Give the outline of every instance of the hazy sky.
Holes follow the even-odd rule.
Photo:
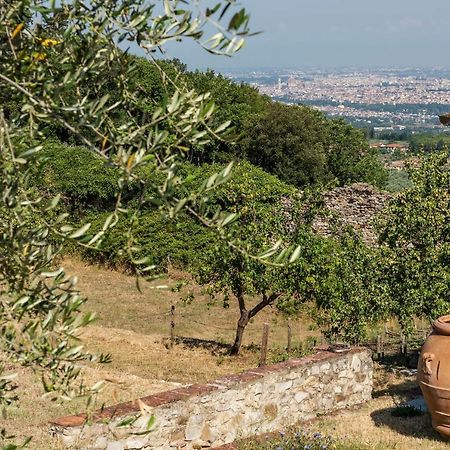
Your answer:
[[[252,29],[264,32],[249,39],[245,48],[232,58],[215,57],[190,44],[182,43],[170,47],[169,55],[178,57],[188,64],[190,68],[203,68],[298,67],[311,66],[330,67],[349,66],[446,67],[450,67],[450,0],[241,0],[242,5],[251,12]]]

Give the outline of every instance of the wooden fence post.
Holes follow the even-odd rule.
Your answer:
[[[377,359],[380,360],[381,358],[381,336],[379,333],[377,336]]]
[[[259,366],[264,366],[266,365],[267,355],[268,339],[269,333],[269,325],[268,323],[264,323],[263,330],[261,348],[261,352]]]
[[[292,339],[292,333],[291,318],[288,318],[287,325],[287,353],[289,354],[291,353]]]
[[[406,337],[402,332],[401,335],[401,354],[406,354],[407,352],[407,348]]]
[[[173,305],[171,306],[171,310],[170,333],[170,348],[172,348],[174,344],[175,336],[174,337],[175,321],[175,305]]]

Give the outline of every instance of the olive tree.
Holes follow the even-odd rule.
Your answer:
[[[184,180],[176,170],[192,147],[200,148],[212,138],[221,139],[226,137],[228,122],[217,126],[213,120],[215,107],[207,93],[198,93],[166,74],[157,57],[167,42],[190,38],[211,53],[230,55],[239,50],[249,32],[247,12],[233,0],[217,1],[210,8],[198,1],[92,0],[63,1],[31,0],[7,0],[0,3],[0,165],[2,186],[0,204],[0,347],[4,361],[30,367],[42,376],[46,396],[66,399],[95,392],[98,385],[88,390],[82,383],[73,384],[79,373],[78,361],[109,358],[88,353],[78,339],[79,330],[94,320],[94,315],[80,312],[84,301],[76,287],[76,278],[67,276],[58,261],[66,243],[72,241],[87,247],[96,247],[122,214],[129,222],[124,250],[133,261],[138,275],[149,273],[155,268],[147,264],[147,259],[133,256],[138,252],[133,231],[146,201],[158,205],[163,213],[173,218],[181,210],[188,211],[205,225],[216,229],[226,242],[225,225],[235,217],[218,211],[210,212],[207,203],[209,193],[229,177],[231,166],[212,175],[195,191],[183,189]],[[76,230],[72,227],[66,213],[60,213],[59,196],[52,198],[42,197],[30,184],[31,170],[39,161],[47,130],[55,125],[102,159],[106,166],[114,166],[120,171],[114,210],[106,219],[100,231],[91,234],[89,222]],[[129,88],[127,81],[134,68],[133,60],[125,50],[128,42],[143,49],[173,93],[146,115],[137,117],[134,113],[141,106],[138,90]],[[17,398],[10,366],[2,365],[0,369],[0,403],[5,407]],[[124,208],[121,200],[123,191],[130,181],[138,184],[143,192],[155,192],[154,197],[139,196],[133,210]],[[150,188],[147,184],[158,178],[139,178],[144,170],[162,173],[162,181]],[[122,121],[115,120],[120,110]]]
[[[380,241],[385,248],[386,254],[384,261],[384,278],[391,301],[389,308],[391,315],[395,316],[406,330],[410,329],[414,317],[424,317],[432,320],[442,314],[448,314],[450,290],[450,173],[448,165],[448,152],[423,157],[418,167],[409,167],[409,176],[414,186],[393,197],[379,222]]]
[[[315,203],[306,201],[306,194],[302,195],[297,189],[247,162],[242,162],[236,168],[230,181],[215,192],[211,201],[222,204],[231,210],[239,211],[239,219],[229,229],[230,245],[226,246],[220,245],[212,246],[202,254],[194,271],[196,279],[214,299],[222,298],[225,308],[234,305],[239,311],[239,318],[236,327],[236,336],[229,352],[234,355],[238,354],[241,347],[245,329],[251,319],[267,307],[273,306],[285,301],[303,302],[307,299],[308,285],[308,278],[313,268],[311,258],[316,239],[310,231],[310,220],[314,215]],[[279,251],[281,239],[292,244]],[[233,245],[234,239],[239,242],[239,246]]]

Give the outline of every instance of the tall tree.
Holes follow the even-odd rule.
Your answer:
[[[327,141],[327,163],[328,169],[331,173],[338,181],[340,185],[350,184],[354,182],[366,182],[375,186],[382,187],[386,185],[388,177],[387,171],[378,159],[375,151],[370,150],[369,146],[363,131],[355,128],[349,124],[343,119],[331,119],[327,125],[328,132]]]
[[[300,187],[328,180],[330,176],[327,166],[327,159],[325,143],[326,135],[326,120],[322,113],[311,108],[303,106],[292,106],[271,102],[264,115],[256,116],[247,125],[243,144],[244,150],[250,162],[261,167],[265,170],[276,175],[282,180]]]
[[[264,113],[250,116],[246,123],[245,134],[242,145],[244,154],[253,163],[276,175],[282,180],[300,187],[317,184],[324,184],[334,180],[341,185],[357,182],[366,182],[383,188],[387,181],[387,172],[378,159],[376,153],[370,150],[363,132],[346,123],[343,119],[327,119],[324,114],[310,107],[287,105],[273,102],[268,105]]]
[[[312,267],[308,260],[315,239],[310,232],[310,221],[305,219],[307,215],[302,216],[303,224],[300,220],[301,213],[305,211],[305,202],[297,190],[259,168],[253,167],[247,162],[242,162],[237,167],[231,180],[215,192],[212,201],[236,209],[239,213],[239,219],[229,231],[230,246],[211,246],[199,255],[198,263],[194,270],[198,282],[203,285],[212,297],[222,299],[225,307],[233,305],[239,310],[239,318],[236,327],[235,340],[230,350],[231,354],[238,354],[242,344],[245,329],[251,319],[263,310],[280,302],[294,299],[296,303],[304,302],[308,276]],[[283,251],[275,258],[271,258],[280,244],[274,242],[281,238],[297,246]],[[282,264],[283,257],[290,253],[291,264]],[[233,244],[233,238],[241,242],[241,248],[237,248]],[[257,259],[248,255],[258,255]],[[265,250],[272,245],[272,249]]]

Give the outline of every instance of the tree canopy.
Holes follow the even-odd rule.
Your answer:
[[[218,233],[234,217],[216,211],[215,216],[204,216],[204,197],[229,177],[230,167],[212,175],[194,192],[183,189],[183,180],[177,172],[178,165],[185,161],[191,147],[199,148],[224,134],[228,124],[218,124],[213,117],[215,106],[208,93],[199,93],[174,79],[154,56],[166,43],[184,38],[193,40],[211,53],[231,55],[240,49],[249,31],[249,14],[232,0],[219,1],[212,10],[198,2],[165,2],[160,12],[155,2],[104,0],[46,2],[38,0],[10,0],[0,3],[0,164],[2,188],[0,203],[0,349],[7,362],[30,367],[40,375],[46,395],[57,400],[87,395],[90,405],[100,385],[87,387],[82,383],[74,383],[80,372],[79,361],[87,360],[108,361],[106,357],[89,353],[78,340],[81,329],[93,321],[95,317],[81,309],[85,301],[76,288],[76,278],[67,276],[58,261],[68,241],[84,247],[96,247],[122,216],[129,222],[123,248],[139,274],[144,274],[153,269],[147,257],[137,259],[133,233],[144,203],[151,202],[170,218],[182,210],[189,211]],[[118,173],[114,204],[100,228],[92,233],[90,223],[75,225],[67,212],[61,212],[61,195],[44,195],[36,188],[33,177],[44,156],[43,143],[52,134],[67,143],[82,145]],[[137,62],[117,46],[122,41],[134,42],[144,51],[165,85],[169,86],[162,101],[147,107],[142,101],[142,94],[130,81],[138,71]],[[0,403],[2,408],[16,401],[12,364],[0,366]],[[152,193],[151,197],[137,195],[132,208],[126,208],[122,202],[123,193],[133,182],[141,192]],[[83,184],[71,186],[72,192],[87,199],[99,188],[86,179]],[[105,183],[111,173],[96,170],[99,163],[95,160],[91,168]],[[141,177],[147,172],[158,173],[160,177]],[[0,434],[2,440],[9,436],[3,429]],[[84,159],[81,150],[77,162]]]
[[[410,326],[413,317],[427,317],[431,319],[448,312],[450,293],[450,273],[449,269],[450,245],[450,175],[447,159],[447,151],[421,159],[420,167],[409,167],[409,175],[413,183],[412,187],[396,195],[391,201],[389,207],[379,222],[380,241],[387,249],[383,278],[388,287],[391,301],[390,311],[407,330]]]
[[[387,173],[375,156],[369,151],[367,142],[363,132],[354,128],[341,119],[329,120],[319,111],[307,106],[286,105],[279,103],[269,103],[265,114],[253,116],[247,121],[243,142],[244,153],[251,162],[278,176],[282,180],[300,187],[316,184],[324,184],[334,181],[341,185],[359,181],[368,182],[382,188],[387,180]]]

